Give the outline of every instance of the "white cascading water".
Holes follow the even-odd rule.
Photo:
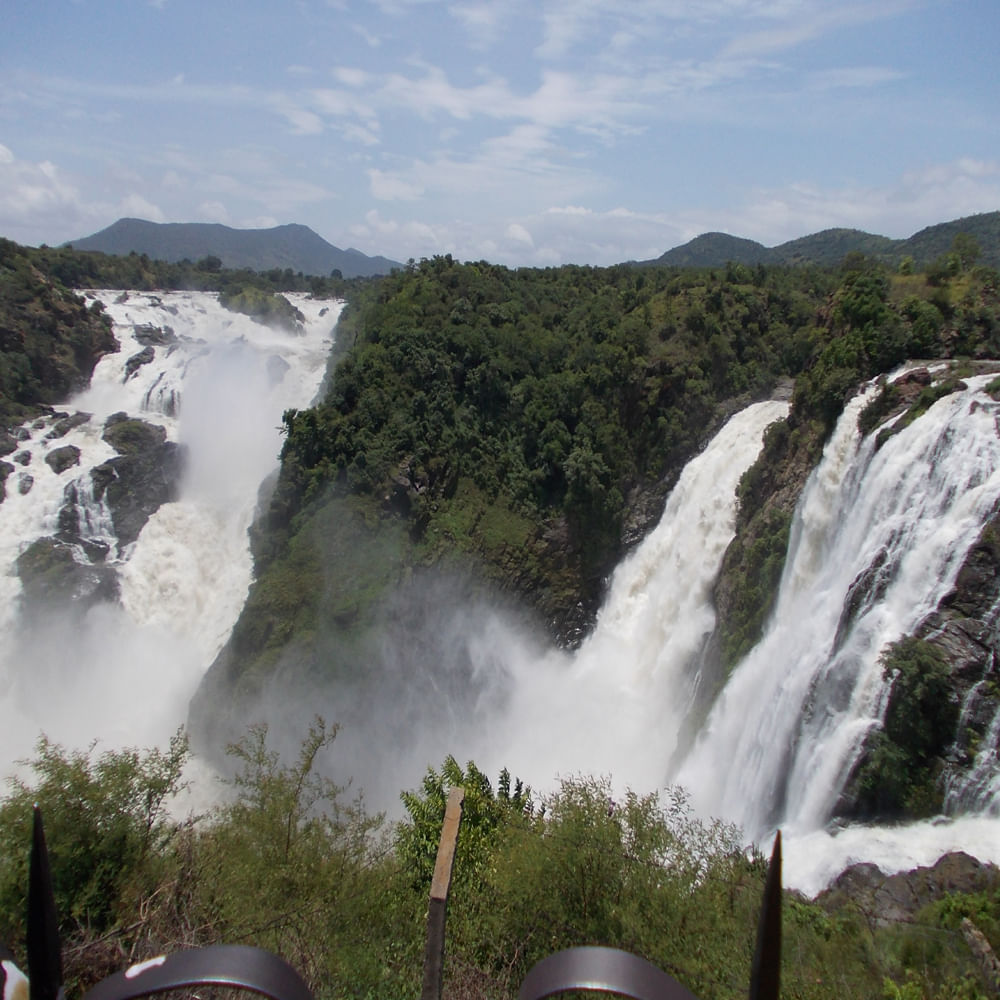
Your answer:
[[[740,478],[761,451],[764,429],[787,414],[788,403],[774,401],[755,404],[732,417],[701,454],[687,464],[668,501],[658,526],[616,569],[594,632],[574,654],[552,653],[539,658],[537,651],[519,646],[509,635],[483,634],[482,645],[491,649],[503,646],[510,698],[503,719],[477,719],[473,759],[487,762],[494,773],[504,766],[530,781],[544,781],[559,773],[610,774],[618,787],[626,783],[638,792],[661,787],[697,680],[689,668],[716,624],[711,592],[725,551],[735,533],[736,489]]]
[[[539,649],[496,615],[465,622],[465,641],[483,688],[483,710],[451,726],[428,726],[427,739],[385,768],[398,792],[450,751],[494,774],[503,766],[534,784],[572,773],[611,774],[615,785],[646,792],[671,781],[686,784],[700,812],[738,821],[749,837],[763,839],[778,823],[785,829],[785,882],[812,894],[854,860],[874,861],[889,872],[928,863],[955,847],[998,861],[996,750],[986,738],[969,779],[949,796],[969,811],[960,818],[893,829],[855,826],[834,833],[823,828],[862,738],[883,712],[887,690],[878,666],[879,652],[937,606],[1000,494],[1000,456],[995,405],[973,378],[967,390],[948,396],[878,450],[855,429],[862,398],[850,404],[805,492],[795,519],[778,602],[764,639],[736,669],[693,747],[676,745],[695,686],[698,654],[716,622],[710,594],[725,549],[734,534],[736,484],[759,452],[764,429],[788,410],[785,403],[759,403],[736,415],[683,471],[659,525],[616,570],[595,631],[576,653]],[[221,309],[211,293],[101,293],[123,349],[99,364],[89,390],[62,408],[94,415],[56,440],[47,439],[53,421],[26,428],[22,456],[0,508],[0,713],[0,760],[27,758],[40,731],[69,746],[162,745],[186,717],[188,700],[233,627],[253,572],[246,538],[260,483],[276,465],[281,411],[310,404],[321,382],[339,305],[290,296],[307,318],[302,335],[276,331]],[[75,481],[88,537],[109,544],[121,582],[121,604],[97,604],[80,623],[53,620],[28,636],[18,631],[16,557],[36,537],[54,534],[66,486]],[[190,451],[181,497],[153,514],[135,543],[116,554],[108,510],[93,500],[88,470],[115,454],[100,436],[107,416],[120,410],[161,425]],[[126,363],[142,350],[135,329],[171,326],[177,340],[126,378]],[[80,465],[58,476],[43,460],[47,452],[68,443],[81,449]],[[852,583],[868,570],[878,598],[854,601],[852,619],[841,621]]]
[[[306,318],[299,332],[270,328],[222,308],[215,294],[194,292],[130,293],[96,292],[112,319],[122,350],[99,361],[88,390],[63,405],[62,411],[91,413],[90,420],[53,440],[51,419],[24,426],[16,470],[7,481],[7,498],[0,506],[0,652],[0,757],[4,771],[30,755],[40,732],[69,747],[82,748],[99,739],[101,747],[162,745],[185,722],[190,696],[230,633],[246,596],[253,569],[247,535],[262,481],[277,467],[282,411],[311,404],[323,378],[340,303],[287,296]],[[14,566],[19,553],[36,538],[54,534],[68,485],[76,488],[84,537],[108,542],[120,582],[120,602],[94,605],[80,622],[47,617],[44,629],[18,630],[20,583]],[[178,501],[162,505],[148,521],[136,542],[118,553],[107,506],[93,502],[90,470],[116,454],[101,437],[107,416],[120,411],[166,428],[167,438],[185,446],[188,458]],[[80,449],[80,463],[58,475],[43,459],[53,449],[67,445]],[[149,343],[154,336],[153,360],[126,367]]]
[[[881,720],[889,691],[878,658],[889,643],[911,632],[949,591],[965,558],[1000,499],[1000,442],[997,404],[982,390],[990,376],[968,379],[968,388],[938,401],[928,412],[876,450],[873,437],[860,438],[856,417],[867,400],[858,396],[845,411],[798,506],[776,608],[762,640],[736,668],[694,746],[673,779],[690,789],[698,811],[737,821],[748,835],[761,840],[779,824],[786,831],[791,883],[813,892],[853,860],[871,860],[893,870],[934,862],[944,850],[963,848],[986,858],[998,857],[995,795],[963,820],[878,831],[862,828],[835,834],[823,830],[866,732]],[[855,601],[851,619],[843,621],[855,581],[864,575],[874,596]]]

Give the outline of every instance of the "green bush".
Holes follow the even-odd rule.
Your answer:
[[[933,815],[941,806],[941,793],[935,782],[939,759],[953,740],[960,708],[953,693],[948,664],[939,648],[925,639],[907,637],[891,645],[882,656],[883,675],[892,685],[883,725],[869,739],[857,783],[857,806],[862,812],[883,817]]]
[[[30,764],[36,780],[15,779],[12,791],[0,807],[0,940],[22,941],[33,803],[39,804],[47,834],[56,905],[64,926],[82,925],[100,932],[114,925],[145,894],[152,891],[162,874],[162,864],[173,829],[166,814],[166,802],[182,785],[182,769],[189,755],[185,736],[177,734],[166,751],[97,751],[69,751],[41,736]]]

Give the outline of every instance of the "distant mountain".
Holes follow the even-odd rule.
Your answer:
[[[730,261],[751,264],[765,262],[772,251],[761,244],[751,240],[732,236],[721,232],[713,232],[697,236],[688,243],[669,251],[656,260],[644,262],[681,267],[710,267],[719,266],[720,261],[724,264]]]
[[[380,256],[370,257],[355,249],[343,250],[329,243],[304,224],[289,224],[267,229],[235,229],[219,224],[189,223],[157,223],[124,217],[98,233],[70,242],[74,249],[124,255],[134,252],[171,263],[185,259],[196,261],[209,256],[219,257],[226,268],[247,268],[257,271],[289,268],[297,274],[328,276],[335,268],[346,278],[390,273],[392,269],[403,267],[399,263]]]
[[[720,233],[703,234],[653,260],[643,261],[640,265],[661,265],[683,267],[721,267],[730,262],[750,265],[763,264],[813,264],[828,266],[839,264],[849,252],[860,252],[896,266],[906,256],[912,257],[917,266],[922,266],[949,252],[955,236],[962,232],[975,238],[981,250],[980,263],[1000,268],[1000,211],[966,217],[926,228],[907,239],[897,240],[854,229],[829,229],[770,248],[751,240]]]

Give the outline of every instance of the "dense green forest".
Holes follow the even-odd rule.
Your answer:
[[[738,830],[693,818],[680,791],[614,798],[604,779],[573,777],[543,799],[503,771],[494,783],[471,763],[463,766],[449,757],[402,797],[406,815],[391,826],[320,776],[322,754],[335,749],[335,729],[316,719],[295,760],[280,762],[263,728],[254,728],[229,749],[236,768],[223,802],[198,818],[176,821],[168,808],[182,781],[187,748],[180,735],[165,751],[70,752],[42,738],[29,774],[0,805],[0,937],[22,955],[31,805],[39,802],[45,822],[63,941],[67,994],[75,996],[99,979],[136,961],[179,948],[218,943],[252,943],[281,955],[301,972],[318,997],[416,997],[420,991],[427,899],[448,788],[460,785],[467,790],[447,920],[445,997],[510,998],[533,963],[561,948],[582,944],[613,944],[649,958],[706,1000],[745,997],[766,866],[761,854],[743,852]],[[980,888],[931,901],[907,921],[886,925],[856,906],[814,903],[788,893],[784,901],[782,995],[799,998],[977,998],[992,995],[958,928],[967,916],[994,942],[1000,941],[1000,905],[995,878],[985,874]]]
[[[785,505],[772,503],[776,475],[804,476],[857,384],[910,358],[997,356],[998,280],[994,270],[951,260],[922,273],[891,273],[869,258],[853,254],[837,270],[732,266],[719,270],[558,268],[511,270],[482,262],[461,264],[446,257],[423,261],[355,291],[342,317],[329,391],[318,407],[287,414],[280,481],[254,541],[260,576],[214,676],[227,688],[258,683],[290,649],[301,669],[343,675],[359,657],[368,659],[363,638],[387,593],[427,567],[457,564],[533,609],[541,626],[563,642],[575,642],[591,625],[613,565],[658,517],[666,494],[683,466],[734,409],[770,394],[783,379],[795,378],[792,416],[769,434],[764,458],[741,485],[741,519],[753,522],[742,549],[730,554],[722,587],[726,610],[720,661],[731,664],[757,639],[780,571],[796,491]],[[345,567],[337,579],[324,572],[328,564]]]

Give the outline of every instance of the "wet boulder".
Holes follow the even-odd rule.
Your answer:
[[[45,456],[45,461],[55,473],[60,475],[70,468],[79,464],[80,456],[80,449],[72,445],[66,445],[54,449]]]
[[[183,471],[185,451],[178,443],[168,441],[163,427],[119,413],[107,418],[103,438],[120,454],[95,468],[91,473],[94,502],[106,501],[110,511],[119,550],[134,542],[151,515],[163,504],[176,500]]]
[[[36,611],[61,607],[82,612],[96,603],[118,600],[118,579],[116,571],[111,567],[91,564],[78,556],[74,547],[53,537],[43,537],[32,543],[18,558],[16,566],[23,590],[22,600],[29,615]]]

